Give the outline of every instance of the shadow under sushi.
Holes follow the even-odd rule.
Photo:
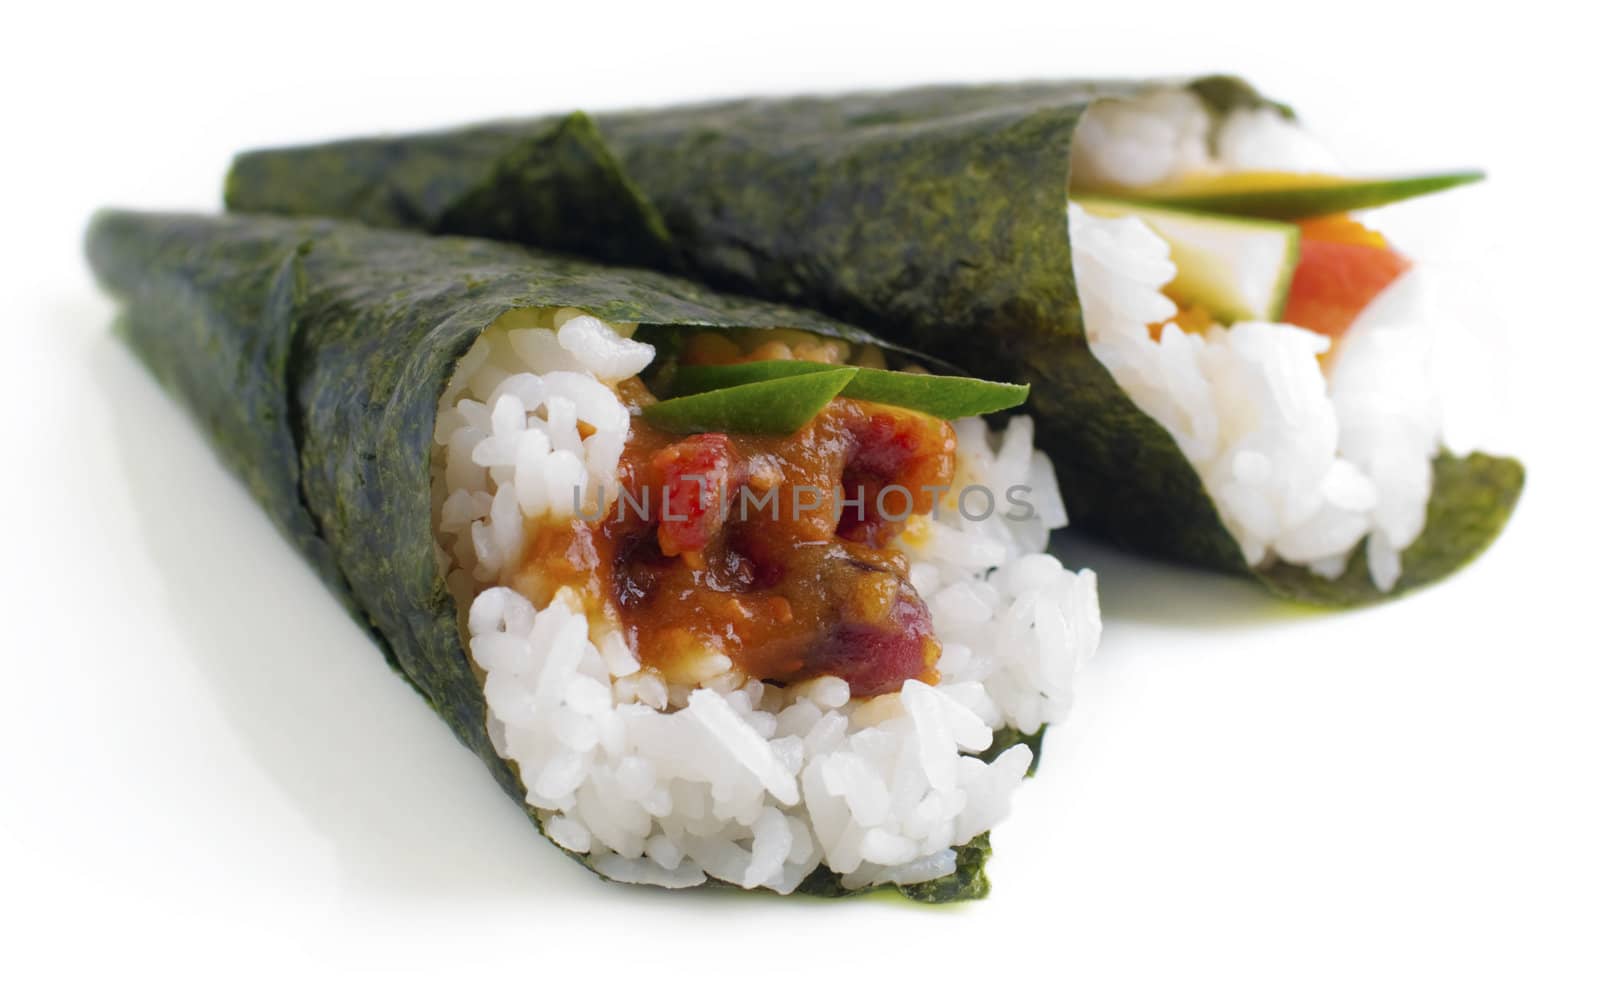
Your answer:
[[[1088,567],[1097,574],[1102,615],[1109,627],[1123,621],[1170,627],[1203,629],[1289,622],[1323,615],[1324,611],[1278,599],[1250,580],[1138,556],[1081,536],[1070,527],[1054,535],[1049,550],[1072,569]],[[1070,514],[1071,496],[1066,498]]]

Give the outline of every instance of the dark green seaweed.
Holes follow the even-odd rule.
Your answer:
[[[724,288],[818,308],[959,365],[981,378],[1030,384],[1040,443],[1054,458],[1076,524],[1135,551],[1256,578],[1278,596],[1324,605],[1357,605],[1386,597],[1367,580],[1362,551],[1333,583],[1288,566],[1248,567],[1195,473],[1168,433],[1130,402],[1087,349],[1063,214],[1073,134],[1083,111],[1095,100],[1145,91],[1149,81],[1070,81],[986,86],[943,86],[818,98],[762,99],[601,115],[576,114],[421,135],[248,153],[238,158],[227,183],[227,204],[236,210],[333,215],[577,250],[608,260],[668,267]],[[1406,555],[1399,592],[1448,575],[1490,543],[1521,494],[1522,469],[1510,458],[1440,456],[1427,530]],[[1233,77],[1211,76],[1185,84],[1213,107],[1269,106],[1290,114]],[[591,205],[592,215],[575,223],[576,205]]]
[[[216,450],[403,675],[520,804],[524,794],[517,775],[489,743],[481,686],[463,648],[457,609],[438,570],[431,525],[430,462],[437,403],[459,358],[488,324],[512,309],[574,305],[610,321],[718,328],[784,327],[855,338],[864,334],[806,311],[719,295],[654,272],[610,268],[482,240],[426,237],[335,222],[231,216],[213,217],[108,211],[96,216],[87,236],[87,253],[97,278],[125,307],[120,327],[129,345],[171,393],[190,409]],[[957,873],[938,881],[899,889],[914,899],[936,901],[981,897],[988,889],[982,869],[988,842],[980,839],[961,849]],[[805,883],[807,892],[831,896],[849,892],[824,868]]]

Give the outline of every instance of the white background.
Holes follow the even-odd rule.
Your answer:
[[[3,73],[3,378],[6,543],[0,724],[0,968],[11,994],[147,983],[178,991],[228,986],[526,993],[597,976],[646,994],[686,991],[1196,993],[1595,993],[1600,986],[1600,661],[1595,649],[1593,433],[1599,374],[1592,18],[1531,2],[1499,7],[1276,3],[1229,11],[1208,3],[1105,3],[1098,14],[996,3],[890,9],[864,3],[547,5],[528,0],[498,8],[462,2],[349,11],[330,3],[27,5],[9,12]],[[1391,606],[1331,616],[1277,606],[1245,584],[1134,562],[1069,539],[1068,554],[1101,569],[1107,636],[1070,721],[1050,734],[1043,768],[996,837],[990,900],[938,911],[878,900],[829,903],[607,887],[534,836],[523,815],[383,662],[216,463],[188,421],[108,335],[111,306],[96,293],[80,259],[81,230],[95,205],[214,208],[230,152],[244,147],[583,105],[598,108],[725,94],[1076,74],[1168,74],[1236,70],[1297,107],[1356,164],[1367,169],[1486,166],[1490,184],[1390,213],[1473,279],[1474,300],[1502,316],[1507,359],[1484,403],[1488,420],[1531,469],[1525,500],[1498,547],[1454,580]]]

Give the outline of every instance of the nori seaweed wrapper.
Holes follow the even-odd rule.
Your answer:
[[[711,328],[786,327],[866,342],[867,334],[803,310],[723,296],[659,273],[613,268],[483,240],[427,237],[330,221],[106,211],[95,217],[87,236],[88,258],[101,284],[125,305],[119,330],[154,375],[191,411],[219,454],[382,649],[385,655],[520,804],[525,796],[517,775],[489,743],[482,687],[465,652],[457,609],[441,574],[433,535],[430,478],[437,405],[458,360],[492,321],[514,309],[574,306],[608,321]],[[958,849],[958,872],[936,881],[899,888],[906,896],[932,902],[985,896],[986,835]],[[849,892],[824,867],[801,886],[808,893],[833,897]],[[996,739],[1008,744],[1017,734],[1002,730]]]
[[[505,239],[684,272],[718,287],[815,307],[960,365],[980,377],[1030,383],[1041,444],[1053,457],[1075,524],[1137,551],[1254,578],[1282,597],[1326,605],[1355,605],[1385,597],[1369,580],[1363,546],[1336,581],[1283,562],[1257,571],[1248,566],[1193,469],[1169,434],[1128,399],[1088,349],[1072,273],[1065,205],[1073,133],[1085,109],[1100,98],[1134,94],[1156,85],[1187,85],[1213,108],[1274,105],[1236,78],[1216,76],[1190,81],[1078,81],[925,88],[818,98],[760,99],[592,116],[579,113],[424,134],[247,153],[237,159],[227,182],[226,201],[233,210],[353,217],[372,223]],[[1440,455],[1425,533],[1404,552],[1397,594],[1443,577],[1488,547],[1521,494],[1524,472],[1514,459]],[[572,222],[586,210],[598,225]]]

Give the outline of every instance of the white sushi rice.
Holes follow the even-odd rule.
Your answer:
[[[1434,368],[1435,325],[1428,318],[1425,272],[1416,266],[1383,292],[1344,335],[1329,374],[1318,361],[1332,346],[1328,338],[1288,324],[1251,321],[1189,333],[1171,321],[1179,309],[1161,290],[1176,274],[1166,242],[1138,218],[1099,218],[1072,204],[1068,211],[1073,264],[1091,350],[1131,399],[1167,430],[1199,473],[1225,524],[1252,566],[1287,560],[1328,578],[1341,576],[1353,551],[1365,540],[1371,579],[1380,590],[1391,590],[1401,574],[1401,553],[1422,533],[1432,482],[1432,461],[1443,441],[1440,391]],[[1270,109],[1236,110],[1215,123],[1197,98],[1185,91],[1160,91],[1139,100],[1103,102],[1087,113],[1074,146],[1074,180],[1131,187],[1170,180],[1186,172],[1268,169],[1292,171],[1331,169],[1332,162],[1298,126]],[[1154,323],[1165,323],[1157,341],[1148,332]]]
[[[910,680],[898,693],[854,701],[844,680],[827,676],[787,687],[741,678],[721,655],[710,655],[697,686],[668,685],[648,663],[635,660],[620,630],[565,588],[537,607],[508,585],[530,532],[572,515],[573,488],[593,497],[602,483],[614,483],[629,416],[611,387],[650,363],[652,347],[630,340],[633,330],[565,309],[513,314],[485,332],[461,363],[441,403],[436,434],[435,504],[441,563],[465,616],[472,658],[483,673],[492,743],[516,768],[548,835],[612,879],[677,888],[715,880],[787,893],[824,862],[850,886],[928,881],[955,871],[956,848],[1002,820],[1032,758],[1027,746],[1013,746],[988,765],[971,755],[990,746],[994,731],[1007,726],[1029,733],[1064,715],[1073,672],[1094,653],[1101,632],[1094,575],[1069,571],[1044,551],[1048,531],[1067,522],[1049,461],[1032,447],[1032,422],[1019,416],[995,439],[977,419],[959,422],[956,488],[981,483],[1002,497],[1012,485],[1028,485],[1038,517],[1018,522],[999,514],[973,522],[949,507],[909,525],[901,543],[911,563],[911,581],[930,609],[943,650],[937,686]]]
[[[1265,170],[1292,172],[1337,172],[1338,160],[1297,123],[1271,107],[1237,108],[1221,116],[1214,115],[1195,93],[1184,89],[1157,89],[1135,98],[1102,100],[1089,107],[1073,138],[1071,170],[1074,184],[1084,187],[1144,187],[1196,174]]]

